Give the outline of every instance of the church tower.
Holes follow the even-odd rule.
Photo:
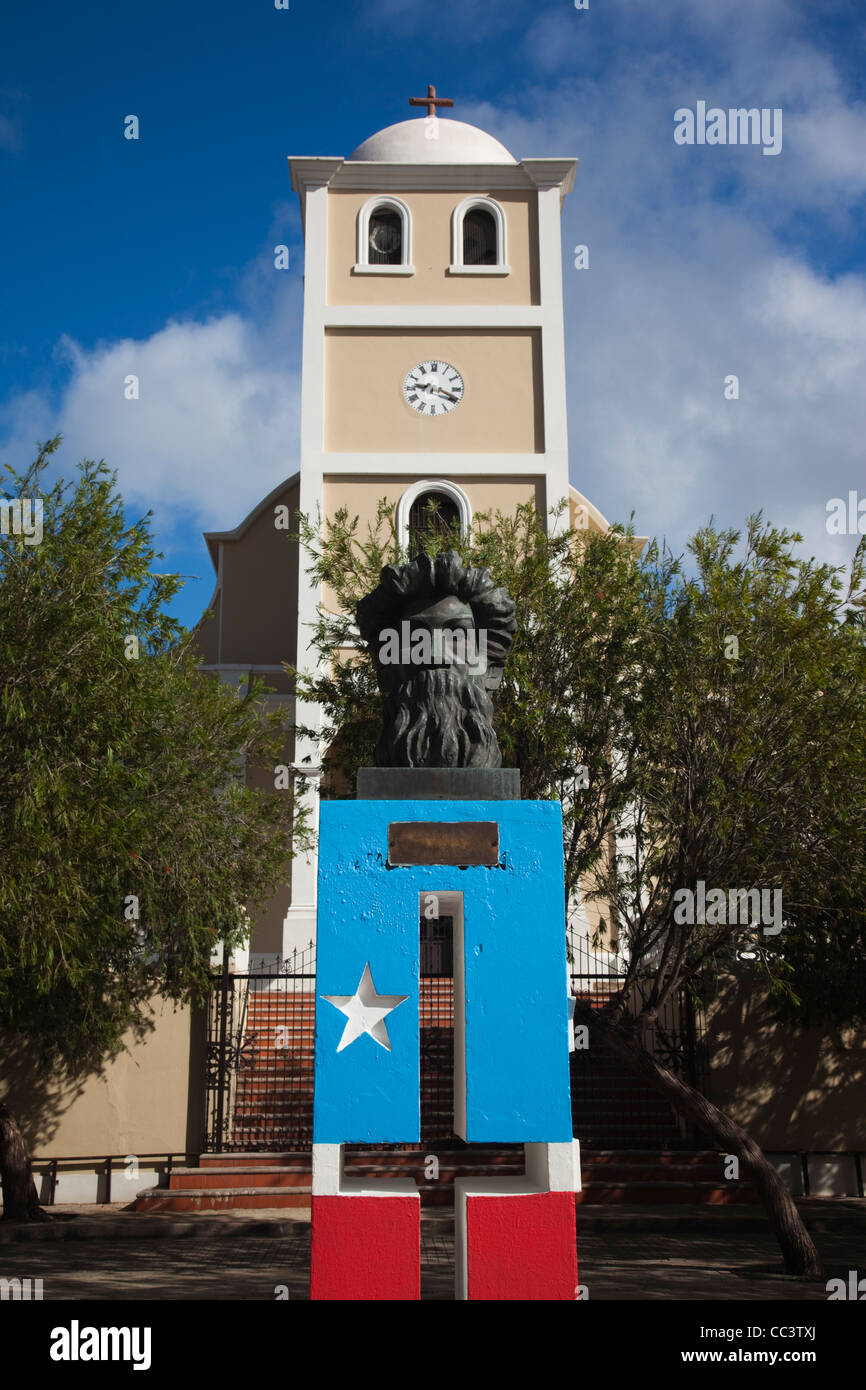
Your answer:
[[[322,596],[306,580],[303,555],[288,572],[285,534],[273,529],[276,506],[328,518],[344,505],[365,533],[381,498],[388,498],[400,535],[408,541],[432,494],[439,514],[470,531],[473,515],[533,501],[541,514],[568,497],[572,523],[605,530],[608,522],[569,483],[564,351],[561,216],[563,200],[573,187],[577,160],[570,158],[515,159],[497,139],[473,126],[437,113],[451,103],[429,88],[427,97],[411,99],[425,113],[380,130],[348,157],[290,157],[291,182],[300,199],[305,247],[300,471],[275,489],[235,531],[207,535],[218,577],[213,622],[205,628],[205,667],[234,682],[257,672],[286,692],[280,661],[310,665],[309,637]],[[291,884],[252,941],[254,954],[286,954],[315,938],[315,860],[296,859],[291,864]],[[313,746],[295,748],[295,765],[316,759]],[[302,723],[315,726],[317,710],[303,710]]]
[[[469,528],[473,511],[534,499],[542,511],[568,493],[560,217],[562,201],[574,184],[575,159],[515,160],[499,141],[473,126],[436,114],[441,101],[431,86],[428,97],[412,100],[427,107],[427,115],[393,125],[365,140],[349,158],[290,158],[292,184],[300,196],[305,236],[305,285],[301,446],[301,510],[329,513],[341,502],[372,518],[374,500],[385,495],[394,500],[400,531],[408,537],[413,506],[430,490],[442,496],[441,508]]]

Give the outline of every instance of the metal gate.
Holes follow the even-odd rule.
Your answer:
[[[581,1037],[571,1059],[573,1132],[586,1147],[630,1150],[695,1147],[700,1143],[698,1135],[649,1084],[634,1075],[599,1037],[593,1037],[592,1023],[587,1026],[588,1037]],[[707,1072],[704,1019],[686,990],[681,990],[668,1000],[643,1044],[663,1064],[695,1089],[705,1091]],[[568,930],[569,971],[572,995],[599,1011],[621,992],[627,963],[617,954],[592,949],[588,938]],[[637,985],[637,1005],[641,1004],[642,989]]]
[[[206,1060],[206,1130],[203,1148],[207,1153],[260,1150],[276,1152],[310,1149],[312,1142],[315,994],[315,948],[312,942],[306,950],[246,972],[232,972],[227,965],[214,978],[214,989],[209,1003]]]

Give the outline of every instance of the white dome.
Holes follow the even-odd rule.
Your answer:
[[[476,127],[456,120],[436,118],[435,125],[424,117],[404,121],[383,129],[365,140],[349,158],[353,161],[388,162],[407,164],[502,164],[515,165],[517,161],[498,140]],[[436,139],[426,132],[436,130]]]

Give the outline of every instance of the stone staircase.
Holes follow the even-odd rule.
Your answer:
[[[247,1001],[247,1015],[229,1131],[231,1150],[288,1149],[312,1143],[315,1005],[315,990],[308,988],[250,989]]]
[[[759,1204],[760,1199],[749,1182],[742,1180],[725,1179],[725,1155],[714,1151],[618,1150],[595,1150],[581,1148],[582,1191],[575,1196],[578,1205],[612,1205],[635,1206],[679,1204],[719,1205],[738,1204]]]
[[[579,1205],[653,1206],[675,1204],[725,1205],[739,1203],[758,1204],[759,1199],[749,1183],[724,1179],[725,1156],[715,1152],[630,1151],[598,1151],[582,1150],[582,1191],[575,1196]],[[137,1196],[135,1208],[139,1212],[217,1211],[232,1208],[309,1208],[311,1196],[311,1155],[307,1152],[202,1154],[198,1168],[174,1168],[165,1187],[148,1189]],[[345,1157],[345,1176],[373,1183],[395,1177],[412,1177],[418,1183],[422,1207],[453,1206],[455,1176],[518,1176],[524,1171],[521,1147],[502,1145],[440,1150],[436,1155],[439,1170],[435,1175],[426,1146],[396,1150],[348,1148]]]

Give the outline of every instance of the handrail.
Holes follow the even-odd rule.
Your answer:
[[[103,1197],[97,1205],[106,1205],[111,1203],[112,1176],[116,1164],[126,1164],[130,1154],[92,1154],[84,1155],[41,1157],[36,1156],[31,1158],[31,1167],[38,1165],[46,1165],[49,1178],[49,1196],[46,1205],[54,1205],[58,1175],[58,1165],[65,1164],[101,1165],[106,1180]],[[183,1166],[197,1166],[200,1159],[200,1153],[159,1151],[154,1153],[135,1154],[136,1160],[165,1159],[165,1162],[153,1166],[165,1171],[166,1178],[170,1176],[177,1158],[183,1159]]]

